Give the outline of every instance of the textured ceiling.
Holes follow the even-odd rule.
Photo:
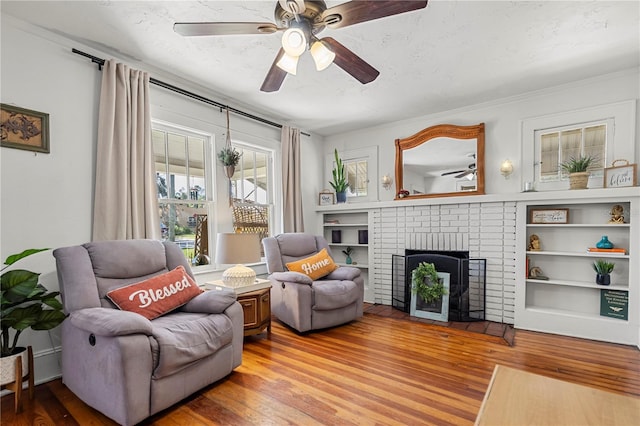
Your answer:
[[[505,1],[430,1],[425,9],[338,29],[327,29],[320,35],[333,37],[378,69],[381,75],[371,84],[362,85],[335,65],[318,73],[308,52],[301,58],[297,76],[287,76],[279,92],[263,93],[259,89],[280,45],[280,34],[243,36],[183,37],[173,32],[173,22],[232,21],[273,22],[274,1],[10,1],[2,0],[1,12],[49,29],[102,51],[148,64],[149,70],[160,69],[208,88],[221,97],[216,99],[237,107],[249,107],[268,118],[323,135],[329,135],[475,104],[616,71],[640,66],[639,1],[545,1],[541,2]],[[328,8],[343,1],[326,1]]]

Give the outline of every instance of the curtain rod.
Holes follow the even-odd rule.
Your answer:
[[[277,128],[282,128],[284,125],[254,115],[207,98],[165,82],[150,77],[150,83],[199,101],[228,111]],[[73,48],[71,52],[89,58],[92,62],[97,64],[101,70],[105,62],[105,60]],[[301,135],[310,136],[310,134],[301,131]]]

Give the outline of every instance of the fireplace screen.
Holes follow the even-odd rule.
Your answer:
[[[485,312],[486,259],[468,259],[468,252],[434,252],[407,250],[406,256],[392,255],[392,306],[404,312],[410,313],[411,299],[413,295],[411,289],[411,272],[422,262],[433,263],[437,271],[450,274],[449,302],[449,321],[473,321],[484,320]]]

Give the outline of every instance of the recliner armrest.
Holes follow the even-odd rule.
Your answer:
[[[215,288],[210,290],[205,291],[192,299],[180,308],[180,310],[186,312],[216,314],[223,313],[226,309],[236,301],[236,294],[234,290],[229,288]]]
[[[298,272],[288,271],[286,272],[275,272],[270,275],[269,278],[281,282],[297,283],[302,284],[312,285],[313,281],[306,275]]]
[[[97,307],[95,308],[87,308],[72,312],[69,316],[68,320],[76,327],[96,335],[109,337],[136,334],[152,335],[152,326],[150,321],[141,315],[131,312],[108,308]]]
[[[361,272],[359,268],[346,266],[342,266],[332,272],[323,279],[340,280],[348,280],[352,281],[359,276],[360,276]]]

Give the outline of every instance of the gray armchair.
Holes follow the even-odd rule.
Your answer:
[[[170,406],[202,388],[224,377],[241,364],[243,339],[243,311],[233,291],[209,291],[201,293],[179,308],[152,320],[139,314],[117,309],[106,295],[109,291],[142,281],[174,269],[181,264],[193,279],[191,270],[179,247],[173,243],[148,240],[125,240],[96,242],[54,250],[64,308],[69,317],[62,323],[62,379],[66,386],[86,403],[122,425],[132,425]]]
[[[331,257],[331,251],[324,237],[300,233],[287,233],[263,239],[269,277],[272,283],[271,302],[272,313],[281,321],[300,332],[325,328],[343,324],[363,316],[364,281],[358,268],[352,267],[340,267],[324,277],[314,281],[306,275],[298,272],[288,271],[285,264],[318,254],[324,247]]]

